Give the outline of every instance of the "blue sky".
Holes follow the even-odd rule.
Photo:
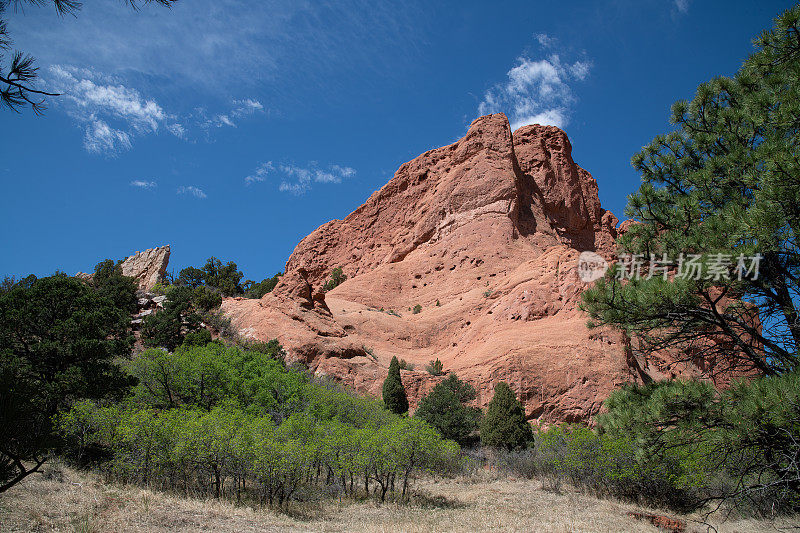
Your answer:
[[[472,120],[484,112],[505,111],[514,125],[544,121],[562,127],[572,139],[574,159],[598,180],[602,205],[621,217],[627,196],[637,188],[640,179],[629,165],[631,155],[668,127],[669,106],[677,99],[690,98],[699,82],[734,73],[752,50],[751,40],[793,1],[622,0],[606,2],[418,2],[344,1],[340,2],[181,0],[170,10],[151,5],[134,12],[120,1],[86,0],[79,16],[60,19],[51,7],[7,12],[14,47],[37,57],[42,86],[65,94],[50,100],[45,116],[0,110],[5,133],[0,150],[0,176],[3,186],[0,243],[0,276],[85,271],[104,258],[121,258],[139,249],[172,244],[171,270],[202,263],[211,255],[236,262],[247,278],[259,280],[281,270],[297,242],[327,220],[344,217],[387,181],[399,165],[423,152],[461,138]]]

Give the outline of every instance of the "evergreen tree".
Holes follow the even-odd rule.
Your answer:
[[[509,450],[527,447],[533,440],[533,433],[530,425],[526,420],[524,410],[511,388],[504,382],[499,382],[494,389],[494,395],[488,406],[485,416],[480,427],[480,435],[481,443],[485,446],[501,447]]]
[[[629,200],[626,216],[637,221],[619,240],[620,254],[641,254],[646,275],[650,258],[668,258],[676,270],[681,256],[704,255],[702,276],[676,276],[672,281],[659,270],[638,279],[618,279],[625,271],[616,267],[582,296],[593,325],[611,324],[623,328],[638,341],[633,348],[644,353],[665,348],[686,350],[687,358],[724,361],[755,368],[767,374],[778,374],[797,367],[800,347],[800,194],[800,130],[797,119],[800,110],[800,5],[777,17],[774,28],[755,39],[756,50],[733,77],[719,77],[700,85],[692,101],[677,101],[671,110],[675,131],[657,137],[631,160],[641,174],[643,185]],[[739,275],[739,256],[745,257],[743,277]],[[753,258],[760,255],[756,277]]]
[[[130,380],[114,362],[129,356],[133,341],[129,331],[130,317],[128,310],[117,307],[113,298],[101,289],[95,289],[76,278],[58,273],[46,278],[29,277],[0,294],[0,492],[7,490],[30,474],[37,471],[53,451],[59,448],[59,438],[53,427],[53,418],[60,410],[69,408],[74,401],[86,398],[99,399],[115,396],[130,384]],[[124,291],[114,290],[113,294],[124,295]]]
[[[454,440],[460,444],[465,444],[469,439],[472,433],[478,428],[480,417],[480,409],[464,404],[476,398],[476,391],[470,384],[460,380],[455,374],[451,373],[445,380],[437,384],[420,402],[414,416],[425,421],[438,430],[445,438]]]
[[[383,385],[382,394],[384,403],[387,409],[392,412],[398,414],[402,414],[408,411],[409,405],[405,389],[402,383],[400,372],[400,366],[397,357],[393,357],[390,364],[388,375]]]

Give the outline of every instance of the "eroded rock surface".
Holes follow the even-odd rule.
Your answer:
[[[401,372],[412,406],[439,380],[423,370],[426,363],[435,358],[478,389],[478,405],[487,404],[496,381],[506,380],[522,400],[529,418],[546,423],[587,420],[599,411],[609,392],[622,383],[662,375],[658,364],[646,365],[635,360],[622,333],[608,329],[587,330],[585,314],[578,308],[584,284],[577,276],[578,255],[591,250],[612,261],[619,220],[600,206],[596,181],[572,160],[570,142],[564,132],[552,126],[525,126],[512,133],[503,113],[475,119],[465,137],[451,145],[426,152],[398,169],[393,178],[346,218],[326,223],[300,242],[287,262],[285,275],[275,290],[260,300],[226,299],[222,307],[243,335],[262,340],[278,338],[292,357],[304,359],[316,373],[329,375],[358,390],[378,395],[392,355],[416,366],[414,370]],[[335,267],[341,267],[349,279],[328,293],[321,289]],[[693,374],[699,370],[688,365],[680,371]],[[411,312],[417,303],[423,307],[420,313]]]

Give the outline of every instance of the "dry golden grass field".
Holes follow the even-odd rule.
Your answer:
[[[60,475],[35,475],[0,496],[0,531],[63,532],[164,532],[168,531],[263,532],[323,531],[336,532],[460,532],[471,531],[602,532],[661,531],[649,523],[627,516],[630,511],[653,512],[684,520],[688,531],[707,531],[707,527],[696,521],[700,516],[680,516],[662,511],[644,510],[632,505],[595,498],[564,489],[561,493],[545,492],[538,481],[479,478],[419,482],[416,486],[417,495],[411,503],[379,505],[371,501],[331,500],[317,504],[297,504],[286,514],[211,500],[189,499],[134,487],[107,484],[98,476],[59,468]],[[794,526],[790,520],[726,520],[712,515],[708,520],[720,533],[788,530]]]

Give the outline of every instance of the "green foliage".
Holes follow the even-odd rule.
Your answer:
[[[193,293],[192,302],[197,309],[201,311],[207,311],[219,307],[222,302],[222,296],[216,291],[206,286],[199,286],[194,289]]]
[[[530,424],[526,421],[524,409],[509,386],[504,382],[500,382],[495,386],[493,398],[488,405],[486,413],[480,427],[480,440],[483,445],[507,449],[524,448],[533,442],[533,434]]]
[[[190,266],[181,270],[178,277],[178,284],[194,289],[204,285],[215,289],[224,296],[235,296],[242,295],[244,292],[241,282],[243,275],[238,269],[237,264],[231,261],[224,264],[217,257],[211,257],[206,262],[202,269],[195,268]]]
[[[186,347],[193,346],[204,346],[212,341],[212,336],[209,330],[203,328],[196,331],[190,332],[185,335],[182,345]]]
[[[0,493],[40,467],[51,451],[60,447],[52,426],[52,417],[61,409],[68,409],[73,402],[82,398],[107,398],[119,393],[131,383],[113,361],[130,355],[133,339],[129,331],[130,318],[127,308],[118,307],[117,302],[126,306],[127,279],[120,279],[113,270],[100,281],[98,288],[91,287],[79,280],[60,273],[40,279],[28,277],[0,293]]]
[[[136,293],[138,289],[138,284],[134,278],[122,275],[121,263],[114,263],[114,261],[108,259],[96,265],[92,280],[92,284],[97,290],[100,295],[110,298],[116,307],[132,314],[136,312],[137,308],[137,300]]]
[[[278,273],[270,278],[266,278],[259,283],[251,282],[246,283],[244,287],[245,293],[245,297],[253,299],[259,299],[273,290],[280,280],[282,273]]]
[[[393,491],[406,498],[415,472],[432,473],[451,469],[458,460],[459,448],[454,442],[442,440],[435,430],[422,421],[399,417],[385,410],[378,401],[349,395],[336,387],[311,381],[307,374],[285,368],[273,355],[212,343],[202,347],[181,347],[172,356],[161,350],[146,350],[130,364],[130,372],[140,380],[130,397],[120,404],[107,406],[92,402],[80,402],[58,419],[59,426],[72,445],[74,456],[85,456],[91,448],[108,450],[110,460],[101,464],[107,474],[119,480],[222,498],[249,498],[262,504],[281,505],[317,486],[350,494],[368,493],[383,501]],[[274,353],[276,343],[263,343]]]
[[[325,291],[329,291],[333,289],[345,281],[347,277],[343,272],[342,267],[335,267],[331,273],[329,280],[324,284],[323,289]]]
[[[414,364],[410,363],[409,363],[404,359],[400,359],[399,362],[399,366],[400,370],[406,370],[410,371],[414,370],[415,366]]]
[[[641,351],[692,348],[692,357],[730,361],[773,375],[796,367],[800,350],[800,315],[797,308],[800,291],[800,223],[799,157],[800,130],[794,117],[800,116],[800,41],[797,37],[800,20],[800,6],[795,6],[776,18],[773,30],[764,32],[755,40],[756,50],[733,77],[717,77],[699,86],[692,101],[678,101],[672,107],[673,132],[657,137],[633,157],[632,164],[642,176],[642,186],[629,200],[626,216],[643,223],[631,226],[618,242],[621,253],[644,254],[644,261],[665,254],[675,262],[681,254],[722,255],[732,260],[728,278],[664,280],[660,275],[626,283],[616,279],[615,268],[582,296],[593,325],[612,324],[625,329],[641,343]],[[758,276],[738,276],[733,270],[740,254],[749,257],[762,254]],[[729,300],[719,300],[720,295],[731,296]]]
[[[438,358],[430,362],[425,366],[425,370],[434,376],[439,376],[443,374],[443,364]]]
[[[476,391],[470,384],[462,381],[454,374],[450,374],[446,379],[436,385],[420,402],[413,416],[423,420],[439,431],[444,438],[453,440],[463,445],[469,442],[474,432],[478,429],[481,413],[479,409],[465,404],[476,398]]]
[[[382,393],[383,402],[388,410],[397,414],[402,414],[408,411],[409,405],[406,393],[401,379],[399,362],[396,356],[391,360],[387,377],[383,384]]]
[[[780,376],[769,376],[738,384],[719,393],[709,383],[690,381],[670,381],[640,386],[628,386],[613,393],[606,402],[608,412],[598,418],[602,434],[631,443],[633,447],[632,456],[641,472],[661,478],[660,493],[650,483],[647,500],[682,509],[690,509],[710,500],[723,500],[745,514],[772,514],[776,512],[796,512],[800,507],[800,472],[796,460],[800,452],[800,374],[793,372]]]
[[[413,308],[413,314],[418,314],[422,311],[422,307],[420,304],[416,304]]]

